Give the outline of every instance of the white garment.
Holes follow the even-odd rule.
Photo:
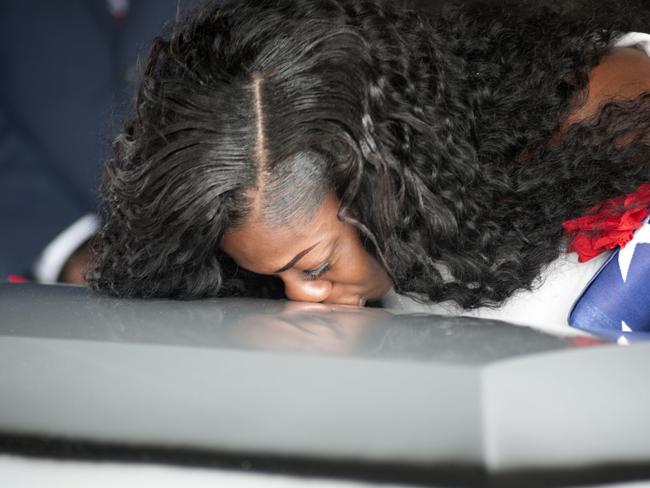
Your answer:
[[[650,56],[650,34],[634,32],[630,32],[619,37],[614,44],[614,47],[635,47],[644,51],[645,51],[648,56]]]
[[[51,284],[56,283],[58,278],[66,264],[76,250],[97,232],[99,225],[99,219],[93,214],[86,214],[64,230],[52,241],[48,244],[39,257],[33,267],[33,271],[36,281],[40,283]]]
[[[575,253],[562,255],[545,269],[535,282],[533,291],[519,291],[497,309],[483,307],[472,310],[463,310],[453,302],[429,303],[419,303],[408,297],[399,295],[392,290],[382,300],[383,306],[399,313],[410,313],[423,312],[451,316],[462,316],[501,320],[532,327],[558,335],[589,335],[568,325],[568,315],[574,302],[594,275],[607,259],[610,253],[605,253],[585,263],[579,263]]]
[[[607,259],[610,253],[605,253],[585,263],[579,263],[575,253],[563,255],[548,266],[537,279],[533,291],[522,291],[515,294],[501,306],[495,309],[484,307],[472,310],[463,310],[453,302],[431,303],[420,303],[408,297],[399,295],[392,289],[382,300],[384,306],[398,313],[409,313],[424,312],[445,315],[463,316],[502,320],[543,330],[554,334],[571,336],[589,335],[568,325],[568,317],[574,303],[594,275]],[[615,43],[614,47],[636,47],[643,50],[650,56],[650,34],[638,33],[629,33],[620,37]]]

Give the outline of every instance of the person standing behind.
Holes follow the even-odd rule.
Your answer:
[[[46,2],[39,0],[16,0],[0,2],[0,236],[0,282],[12,274],[28,276],[42,282],[82,282],[81,270],[87,258],[84,244],[95,232],[97,225],[95,214],[97,188],[103,160],[109,155],[113,121],[119,120],[133,93],[138,76],[137,58],[156,34],[190,4],[190,0],[72,0],[62,2]]]

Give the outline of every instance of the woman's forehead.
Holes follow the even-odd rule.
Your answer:
[[[290,220],[282,224],[272,224],[254,216],[238,227],[226,232],[220,244],[221,249],[233,258],[239,265],[252,270],[276,270],[282,268],[287,262],[306,249],[310,249],[321,243],[330,241],[337,233],[341,223],[337,218],[338,208],[338,199],[328,196],[309,221]]]

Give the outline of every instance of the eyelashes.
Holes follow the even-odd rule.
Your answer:
[[[316,280],[323,276],[331,267],[331,262],[326,262],[317,268],[313,270],[307,270],[302,272],[306,280]]]

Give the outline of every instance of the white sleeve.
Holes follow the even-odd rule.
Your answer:
[[[96,215],[92,214],[87,214],[79,219],[61,233],[47,245],[35,263],[33,270],[36,281],[43,283],[56,283],[59,276],[65,265],[68,260],[77,249],[91,237],[95,234],[98,228],[98,219]]]
[[[644,50],[650,57],[650,34],[634,32],[630,32],[619,37],[614,43],[614,47],[635,47]]]

